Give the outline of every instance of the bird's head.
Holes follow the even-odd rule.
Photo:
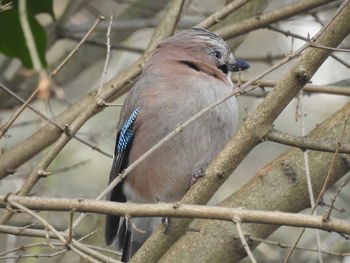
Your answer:
[[[166,56],[180,60],[196,60],[210,64],[215,66],[225,74],[230,74],[230,72],[235,72],[245,70],[251,66],[246,62],[235,58],[224,40],[216,34],[201,28],[191,28],[186,30],[185,30],[178,33],[159,44],[158,49],[162,52],[163,50]]]

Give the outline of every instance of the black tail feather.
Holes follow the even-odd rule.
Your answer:
[[[128,262],[131,256],[131,237],[132,239],[131,234],[132,236],[130,229],[127,229],[127,226],[126,229],[126,233],[123,246],[122,256],[121,261],[124,262]]]
[[[118,231],[120,220],[120,216],[114,215],[106,215],[105,228],[105,241],[107,245],[112,244],[116,237]],[[125,163],[124,153],[117,153],[113,160],[112,168],[110,173],[109,182],[110,183],[118,176],[121,169],[124,169]],[[107,200],[111,201],[122,202],[126,202],[126,198],[123,192],[123,181],[116,185],[115,188],[107,195]]]
[[[115,239],[118,231],[118,229],[120,218],[119,216],[109,215],[106,216],[105,227],[105,239],[106,245],[111,245]]]
[[[127,237],[126,238],[127,232],[127,220],[125,218],[121,218],[121,220],[117,236],[117,248],[118,250],[122,250],[124,247]]]

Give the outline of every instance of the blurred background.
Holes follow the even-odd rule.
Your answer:
[[[106,80],[110,79],[129,66],[141,55],[142,50],[146,48],[150,38],[168,1],[132,0],[103,0],[99,1],[87,0],[52,0],[53,14],[40,13],[35,16],[47,33],[46,56],[49,73],[72,50],[94,22],[100,14],[107,18],[57,75],[51,84],[51,95],[47,101],[38,99],[33,102],[33,106],[50,118],[57,116],[89,92],[99,87],[106,55],[106,34],[109,18],[112,14],[114,19],[110,37],[112,47]],[[39,196],[56,197],[78,197],[95,198],[106,186],[112,160],[75,140],[71,140],[49,168],[55,174],[40,181],[32,192]],[[267,29],[259,29],[248,34],[232,45],[235,56],[250,63],[252,68],[239,74],[241,78],[249,79],[264,71],[274,62],[301,46],[305,42]],[[289,148],[270,142],[264,142],[256,147],[211,200],[212,205],[219,202],[249,181],[260,169]],[[108,153],[113,154],[116,133],[115,126],[118,120],[120,107],[109,107],[92,118],[79,130],[78,135],[93,143]],[[38,80],[38,76],[33,69],[26,68],[20,59],[10,57],[0,53],[0,81],[23,98],[27,98],[36,87]],[[305,119],[306,133],[348,102],[349,98],[345,96],[322,94],[305,94],[303,100],[306,115]],[[25,139],[43,125],[43,121],[34,113],[26,109],[7,133],[0,141],[1,153]],[[181,19],[176,29],[180,30],[194,26],[210,14],[224,6],[225,0],[191,0],[186,2]],[[330,57],[321,67],[312,79],[312,84],[333,84],[349,86],[350,72],[348,67]],[[275,27],[307,37],[316,34],[321,26],[310,13],[289,18],[275,24]],[[0,181],[0,194],[17,191],[33,168],[47,151],[46,149],[19,168],[16,173]],[[279,130],[301,136],[301,123],[296,121],[296,109],[297,101],[293,101],[279,117],[274,126]],[[76,231],[81,236],[97,228],[98,233],[90,238],[88,242],[103,247],[103,216],[90,215]],[[288,250],[262,244],[253,252],[259,262],[279,262]],[[0,125],[3,125],[20,105],[5,93],[0,91]],[[350,250],[349,242],[335,234],[323,234],[322,243],[327,250],[342,252]],[[27,237],[19,237],[0,234],[0,252],[25,244],[43,240]],[[260,103],[263,98],[249,95],[238,96],[240,108],[240,121]],[[22,258],[19,262],[78,262],[83,261],[70,251],[63,256],[36,258]],[[69,213],[40,212],[58,229],[63,230],[68,226]],[[268,239],[288,243],[296,238],[297,230],[283,226]],[[335,216],[348,219],[350,215],[349,210],[349,186],[341,192],[337,202],[337,207],[347,208],[343,213],[335,212]],[[336,1],[331,4],[314,10],[321,21],[326,23],[334,13],[341,1]],[[291,262],[317,262],[317,254],[310,252],[296,251]],[[259,8],[265,12],[296,1],[290,0],[261,1]],[[10,221],[11,225],[24,226],[34,222],[30,217],[20,215],[15,217]],[[268,80],[277,81],[291,64],[289,63],[264,78]],[[315,248],[315,239],[313,232],[302,239],[301,246]],[[24,254],[47,254],[47,247],[37,246],[26,250]],[[350,257],[325,256],[326,262],[350,262]],[[350,60],[349,53],[339,53],[335,54],[349,64]],[[119,104],[123,103],[124,96],[113,102]],[[350,48],[350,40],[344,41],[344,47]],[[8,263],[17,261],[15,259],[3,259]],[[6,44],[0,36],[0,44]],[[329,194],[326,194],[325,201],[329,200]],[[40,228],[39,224],[32,226]]]

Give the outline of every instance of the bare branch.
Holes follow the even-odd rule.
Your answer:
[[[303,153],[304,164],[307,189],[308,189],[308,193],[309,197],[310,205],[312,208],[311,214],[313,214],[317,215],[316,209],[317,205],[317,203],[315,203],[315,195],[313,190],[313,186],[311,176],[309,157],[309,153],[306,149]],[[298,95],[298,110],[297,115],[300,121],[301,136],[305,136],[306,135],[305,128],[305,118],[306,114],[304,110],[303,95],[302,96],[303,90],[300,90],[299,94]],[[323,260],[321,252],[321,243],[320,234],[318,230],[316,228],[315,232],[316,242],[318,251],[318,255],[319,263],[323,263]],[[327,180],[328,175],[325,179]]]
[[[111,44],[111,49],[114,50],[121,50],[137,53],[143,54],[142,53],[146,51],[145,50],[141,48],[138,48],[125,45],[121,44]],[[95,40],[91,39],[93,40],[87,40],[85,43],[89,45],[96,46],[103,48],[105,48],[105,46],[106,44],[100,41]],[[62,36],[65,38],[67,38],[72,40],[79,41],[81,38],[79,36],[71,35],[65,32],[62,32]]]
[[[50,224],[44,219],[40,216],[32,211],[26,207],[14,201],[11,201],[7,198],[5,198],[5,202],[9,204],[14,207],[18,208],[24,212],[28,214],[42,223],[46,228],[51,230],[60,241],[68,246],[75,252],[80,256],[92,262],[97,263],[99,263],[97,261],[91,258],[80,251],[73,246],[69,243],[66,243],[66,239]]]
[[[28,102],[29,103],[32,99],[36,93],[37,92],[33,92],[31,96],[33,96],[33,97],[28,98],[26,101],[13,92],[8,88],[7,87],[0,83],[0,88],[5,91],[16,99],[23,103],[22,107],[25,106],[27,107],[35,113],[44,120],[53,125],[64,133],[69,133],[68,127],[66,123],[65,127],[64,127],[47,117],[38,110],[29,104],[25,103]],[[72,138],[74,138],[80,142],[108,157],[112,159],[112,155],[109,154],[102,150],[98,147],[94,145],[82,138],[81,138],[74,134],[72,134]],[[0,175],[0,180],[3,176]],[[39,91],[39,89],[36,90]]]
[[[322,93],[338,95],[343,95],[350,96],[350,88],[338,86],[337,86],[314,85],[308,84],[303,87],[304,93],[308,92],[313,93]],[[260,87],[275,87],[275,86],[277,82],[262,79],[255,82],[252,84]],[[248,81],[247,79],[234,77],[231,79],[236,83],[244,83]]]
[[[81,46],[83,45],[96,29],[100,22],[105,19],[104,17],[100,16],[99,16],[94,23],[89,29],[86,34],[82,37],[76,46],[60,64],[50,73],[50,77],[53,78],[67,63],[78,51]]]
[[[340,153],[350,153],[350,144],[345,144],[337,142],[325,141],[325,140],[307,137],[303,137],[292,135],[272,129],[269,133],[268,132],[264,138],[265,139],[275,142],[299,148],[303,150],[306,149],[319,151],[332,152],[338,151]]]
[[[54,211],[70,211],[74,208],[77,212],[92,213],[113,214],[134,217],[157,217],[162,216],[184,218],[198,218],[222,220],[232,222],[232,218],[236,216],[239,217],[242,223],[255,223],[285,225],[297,227],[302,226],[347,234],[350,234],[350,222],[344,220],[333,218],[327,222],[322,221],[322,216],[318,216],[270,211],[249,210],[240,208],[234,208],[214,206],[194,205],[166,204],[147,204],[123,203],[85,199],[31,197],[11,195],[0,196],[0,207],[5,208],[9,204],[13,207],[24,206],[28,209]],[[49,228],[64,244],[69,236],[58,233]],[[23,234],[30,231],[30,235],[44,232],[38,231],[32,233],[33,229],[23,229]],[[9,232],[7,226],[3,227],[0,232]],[[22,235],[20,230],[18,234]]]
[[[49,78],[53,78],[63,67],[73,56],[78,50],[80,47],[92,33],[93,33],[97,26],[103,18],[99,17],[95,22],[93,25],[83,38],[82,38],[78,44],[62,62],[49,74]],[[40,84],[28,98],[25,102],[20,101],[24,103],[20,107],[6,124],[0,128],[0,139],[1,139],[3,135],[4,135],[14,122],[33,99],[38,93],[41,87]],[[5,86],[3,85],[0,87],[3,88]]]
[[[287,31],[268,25],[266,28],[282,34],[286,36],[290,36],[304,41],[309,42],[310,40],[309,38],[302,36],[298,34]],[[350,52],[350,50],[346,49],[340,49],[316,45],[313,43],[311,43],[311,46],[317,48],[324,49],[332,51],[339,51],[346,52]],[[329,55],[340,63],[347,67],[349,67],[350,64],[345,61],[339,57],[334,54]]]
[[[249,2],[249,0],[236,0],[238,1],[233,1],[225,6],[221,9],[211,15],[204,20],[197,24],[195,27],[208,28],[219,22],[224,19],[233,12],[240,8],[242,6]]]
[[[324,222],[325,221],[329,220],[329,218],[333,209],[335,209],[334,206],[336,199],[339,194],[344,187],[348,184],[350,180],[350,176],[348,176],[339,186],[335,192],[331,199],[331,204],[329,208],[325,214],[323,218]]]
[[[249,235],[249,239],[253,241],[258,241],[256,242],[267,244],[267,245],[276,246],[282,248],[291,248],[291,246],[290,245],[265,239],[258,238],[250,236]],[[348,256],[350,256],[350,253],[340,253],[328,251],[321,250],[321,254],[322,253],[326,255],[343,257]],[[310,248],[302,247],[297,247],[294,249],[300,250],[314,252],[319,252],[317,251],[319,250]]]
[[[299,0],[301,1],[294,2],[290,4],[285,5],[276,9],[261,15],[255,16],[244,20],[239,23],[227,26],[216,31],[216,33],[226,40],[249,32],[280,20],[288,18],[311,9],[325,4],[334,1],[332,0]]]
[[[107,29],[106,38],[106,57],[105,61],[101,78],[100,85],[98,89],[98,94],[100,94],[103,88],[103,85],[105,81],[105,78],[107,74],[107,69],[109,61],[110,55],[111,44],[110,40],[110,36],[111,28],[113,20],[113,16],[111,14],[110,18],[109,25]]]
[[[236,225],[237,229],[237,231],[239,235],[242,245],[244,248],[249,258],[252,263],[257,263],[257,262],[248,244],[242,228],[241,223],[241,219],[237,216],[236,215],[233,219],[233,221]]]

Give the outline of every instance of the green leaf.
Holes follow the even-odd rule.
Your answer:
[[[33,68],[33,64],[28,50],[19,18],[18,5],[18,0],[13,1],[13,8],[9,10],[0,13],[0,51],[7,56],[19,58],[25,67],[29,68]],[[47,38],[45,30],[36,19],[34,15],[41,13],[47,13],[54,18],[52,4],[52,0],[27,0],[27,8],[29,24],[33,35],[36,47],[38,51],[39,57],[43,67],[46,68],[47,64],[45,56]],[[10,2],[9,0],[4,2]]]

